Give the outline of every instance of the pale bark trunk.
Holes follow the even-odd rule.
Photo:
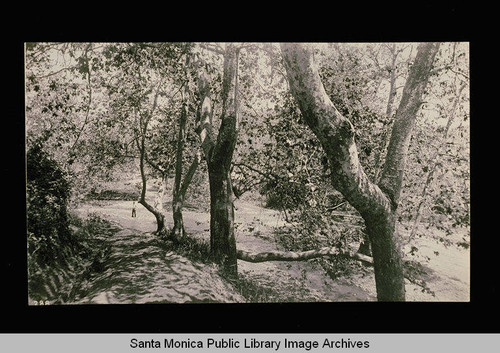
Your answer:
[[[154,201],[154,206],[158,211],[162,213],[164,212],[163,203],[165,192],[167,175],[162,173],[160,183],[155,202]]]
[[[392,58],[391,69],[389,83],[390,84],[389,91],[389,95],[385,114],[387,119],[391,120],[395,96],[396,94],[396,65],[397,55],[396,46],[394,43],[391,49]],[[382,164],[381,163],[390,141],[390,135],[391,123],[385,130],[382,137],[382,147],[379,151],[378,155],[375,159],[375,167],[376,169],[374,178],[375,182],[378,182],[380,173],[382,168]]]
[[[398,53],[396,50],[396,45],[394,42],[391,48],[392,59],[390,68],[389,89],[389,94],[385,114],[387,119],[390,119],[392,115],[392,110],[396,93],[396,64]],[[390,134],[391,124],[388,124],[382,136],[382,147],[379,151],[375,159],[375,169],[374,180],[376,184],[379,179],[380,172],[382,168],[382,161],[390,140]],[[358,252],[365,255],[372,255],[369,237],[366,233],[363,233],[362,240]]]
[[[311,49],[307,46],[294,44],[281,44],[282,51],[291,91],[302,113],[303,118],[319,140],[329,160],[332,178],[332,185],[358,210],[365,221],[367,232],[371,240],[378,301],[405,301],[405,290],[401,256],[395,232],[395,215],[400,189],[406,156],[407,144],[398,142],[401,138],[404,143],[408,140],[430,70],[438,46],[433,44],[422,44],[403,94],[402,103],[397,113],[387,159],[383,181],[384,191],[368,179],[359,162],[357,149],[354,139],[354,129],[350,121],[340,114],[328,97],[321,82]],[[401,157],[402,161],[393,161]]]
[[[144,135],[141,140],[140,146],[140,170],[142,182],[142,188],[139,203],[155,216],[157,227],[156,233],[159,235],[165,235],[166,231],[165,218],[163,213],[153,206],[149,204],[146,200],[147,179],[146,177],[144,165],[145,144],[145,140]]]
[[[396,114],[390,142],[388,147],[387,154],[379,185],[388,195],[393,205],[397,205],[399,200],[404,171],[406,166],[407,154],[412,131],[416,121],[417,113],[420,108],[427,84],[432,70],[432,66],[439,47],[438,43],[424,43],[419,45],[417,54],[404,88],[399,106]]]
[[[232,277],[237,277],[236,244],[234,230],[234,198],[230,173],[230,169],[237,136],[238,102],[237,98],[238,52],[234,46],[229,44],[224,55],[224,73],[223,77],[221,125],[216,140],[213,133],[212,124],[212,103],[210,97],[210,88],[206,76],[202,75],[199,81],[200,106],[198,120],[199,125],[198,129],[204,154],[207,161],[210,189],[210,244],[211,254],[215,262],[221,264],[228,275]]]

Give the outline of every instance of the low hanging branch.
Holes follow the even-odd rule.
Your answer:
[[[325,247],[324,248],[299,252],[287,251],[274,251],[257,253],[253,253],[242,250],[237,250],[237,258],[247,262],[257,263],[271,261],[304,261],[316,258],[325,257],[329,257],[346,256],[363,262],[372,266],[373,262],[371,257],[356,253],[353,255],[339,251],[337,248]]]
[[[339,254],[338,249],[334,248],[322,248],[317,250],[312,250],[300,252],[284,251],[276,251],[256,253],[252,253],[242,250],[237,250],[237,258],[244,261],[256,263],[260,262],[273,261],[303,261],[316,258],[327,256],[335,256]]]

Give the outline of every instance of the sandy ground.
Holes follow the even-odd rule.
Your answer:
[[[345,278],[331,279],[320,266],[312,262],[280,262],[250,263],[238,260],[238,271],[243,277],[252,281],[264,288],[271,288],[277,293],[275,297],[270,297],[268,301],[307,302],[323,301],[327,302],[344,301],[376,301],[374,276],[371,268],[357,272]],[[469,251],[444,246],[429,240],[419,239],[419,255],[431,257],[425,264],[428,268],[427,284],[436,296],[422,291],[422,288],[408,282],[406,288],[408,301],[469,301],[470,291],[470,272]],[[285,223],[278,212],[257,206],[253,203],[236,200],[235,222],[238,248],[254,252],[266,251],[280,249],[274,239],[273,230]],[[122,235],[127,235],[120,251],[126,251],[126,245],[148,237],[156,228],[154,216],[138,204],[136,219],[131,217],[132,201],[93,201],[82,206],[77,212],[82,216],[94,212],[123,227]],[[133,302],[147,302],[153,300],[165,300],[160,293],[176,282],[167,276],[177,276],[169,269],[163,268],[159,257],[147,255],[156,259],[157,264],[147,264],[143,266],[154,266],[154,275],[148,282],[153,289],[144,289],[145,293],[156,293],[134,298]],[[186,231],[193,236],[209,239],[209,213],[187,209],[183,212]],[[92,302],[127,302],[125,293],[121,298],[115,290],[97,292]],[[243,299],[226,288],[226,300],[239,302]],[[168,224],[172,224],[170,212],[166,212]],[[206,298],[218,299],[208,294]],[[198,268],[192,271],[203,271]],[[122,287],[121,292],[127,292]]]

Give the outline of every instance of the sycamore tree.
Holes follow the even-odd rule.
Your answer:
[[[422,99],[439,45],[434,43],[427,43],[420,46],[405,86],[400,104],[397,111],[382,175],[378,185],[369,180],[360,164],[356,144],[354,140],[354,129],[352,123],[339,112],[327,95],[321,81],[311,48],[305,45],[291,44],[282,44],[282,50],[291,90],[305,120],[320,142],[328,158],[329,167],[332,172],[332,185],[359,211],[365,222],[372,248],[378,301],[405,301],[405,289],[400,248],[395,227],[396,215],[407,156],[408,147],[417,112],[422,103]]]
[[[359,211],[347,203],[345,196],[332,189],[331,172],[325,152],[307,125],[293,98],[289,99],[285,92],[278,100],[275,111],[268,111],[268,118],[252,127],[256,135],[267,136],[257,151],[246,145],[252,153],[241,154],[235,169],[244,172],[256,181],[244,185],[264,185],[263,191],[268,199],[268,206],[281,208],[294,229],[279,237],[287,248],[296,250],[288,253],[246,254],[238,251],[240,258],[250,261],[283,260],[303,260],[325,255],[332,259],[320,262],[329,273],[336,273],[340,253],[372,264],[370,249],[361,247],[353,256],[349,245],[364,239],[369,246],[366,223]],[[441,45],[435,60],[415,118],[413,131],[408,148],[407,163],[410,172],[404,174],[399,205],[394,215],[399,233],[395,240],[405,242],[411,228],[414,238],[419,225],[422,231],[418,236],[433,236],[428,227],[444,230],[448,235],[456,232],[461,227],[468,228],[468,153],[467,48],[460,42]],[[370,180],[379,180],[383,169],[391,134],[406,82],[414,64],[418,45],[414,43],[361,45],[315,45],[314,56],[319,63],[318,72],[329,98],[340,113],[355,126],[354,137],[361,165]],[[407,279],[427,290],[426,285],[411,273],[411,260],[405,259],[403,263]],[[467,235],[457,241],[458,245],[468,247]],[[410,255],[415,255],[419,245],[412,242]],[[443,178],[435,179],[433,175],[437,170],[444,171]],[[444,235],[437,239],[446,244],[451,243]]]
[[[231,164],[237,140],[239,106],[238,93],[238,80],[239,48],[231,42],[222,47],[218,46],[214,50],[223,57],[220,98],[221,104],[217,123],[214,118],[214,103],[212,99],[212,86],[209,73],[203,62],[199,67],[198,89],[199,105],[197,117],[198,125],[198,132],[208,169],[210,193],[210,251],[214,261],[221,264],[228,275],[232,277],[237,277],[237,268],[236,245],[234,225],[234,196],[231,175]],[[217,132],[215,123],[219,125]]]

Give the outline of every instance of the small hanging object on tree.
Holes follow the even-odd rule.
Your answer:
[[[132,217],[136,217],[136,209],[135,200],[133,203],[132,213]]]

